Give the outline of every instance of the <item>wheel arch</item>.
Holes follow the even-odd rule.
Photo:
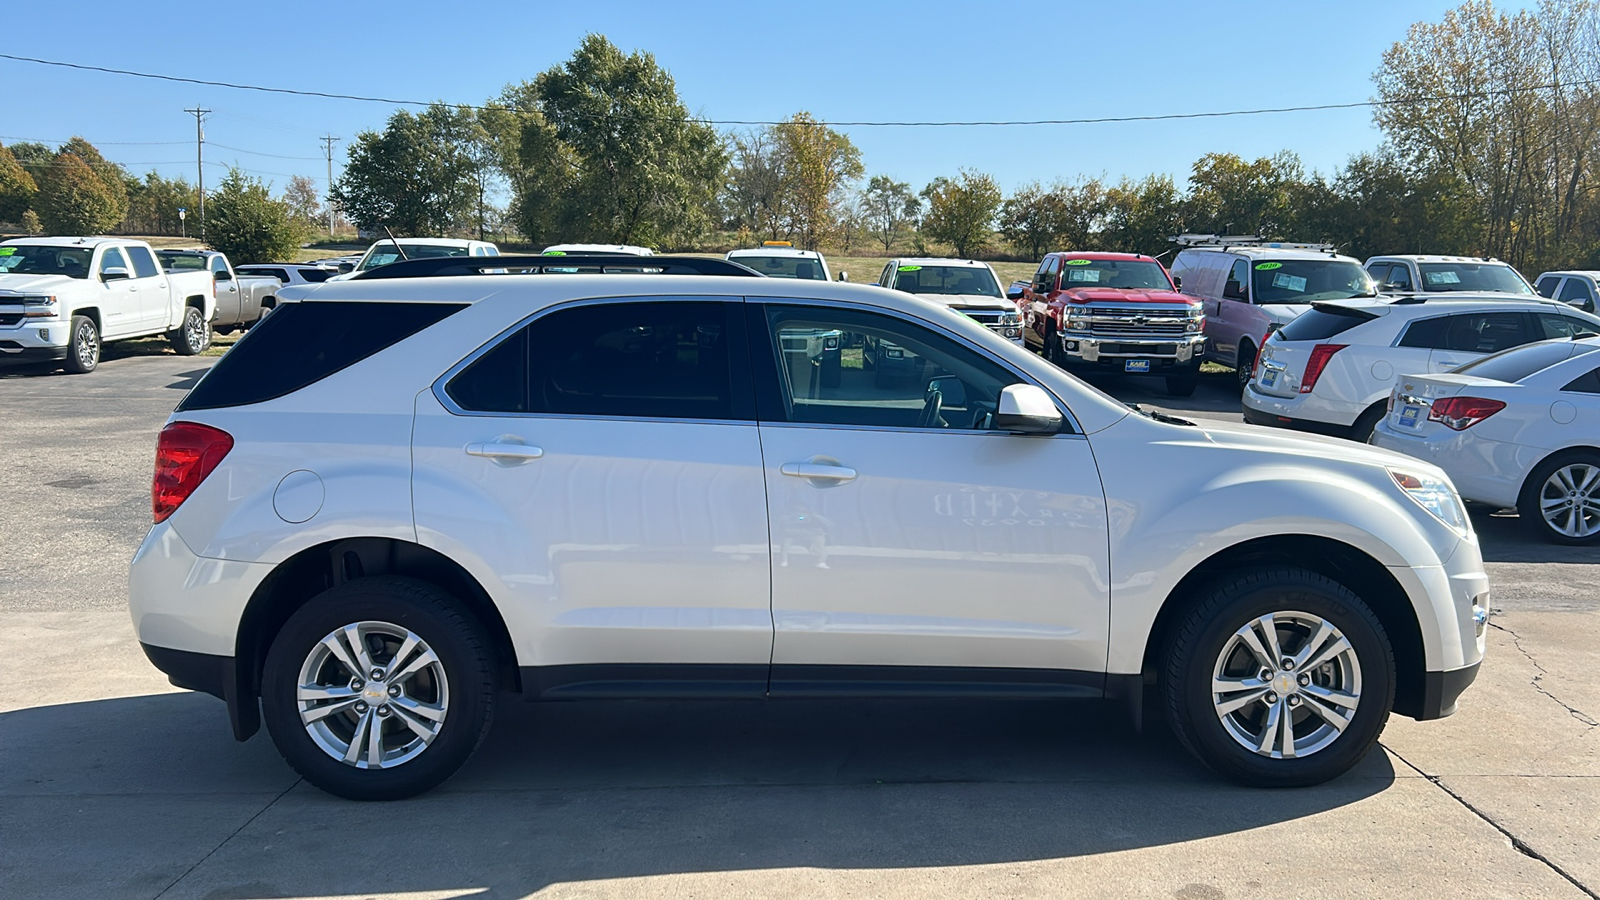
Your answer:
[[[357,578],[378,575],[403,575],[434,584],[462,602],[484,627],[495,655],[493,663],[497,688],[519,692],[521,687],[516,655],[505,621],[483,586],[461,565],[438,551],[410,542],[384,537],[347,537],[305,548],[279,564],[257,587],[244,608],[237,631],[234,656],[235,700],[231,705],[236,739],[245,740],[260,727],[259,704],[261,674],[270,643],[293,613],[323,591]]]
[[[1419,619],[1405,590],[1381,562],[1358,548],[1334,539],[1313,535],[1275,535],[1248,540],[1219,551],[1192,569],[1168,594],[1156,616],[1145,645],[1141,678],[1147,689],[1155,688],[1173,629],[1181,625],[1184,617],[1202,598],[1206,587],[1229,572],[1258,565],[1292,566],[1319,573],[1349,588],[1372,609],[1388,635],[1395,656],[1396,674],[1395,712],[1417,718],[1423,711],[1425,692],[1425,652]]]
[[[103,323],[100,310],[97,306],[90,306],[73,309],[68,317],[69,323],[72,316],[84,316],[89,318],[94,322],[96,329],[103,334]]]
[[[206,298],[202,295],[191,295],[185,299],[185,306],[200,309],[204,315],[206,304]]]
[[[1553,459],[1562,455],[1577,452],[1586,452],[1600,456],[1600,446],[1585,444],[1564,447],[1548,452],[1529,468],[1521,486],[1519,487],[1517,496],[1520,503],[1533,485],[1533,479],[1538,470]]]

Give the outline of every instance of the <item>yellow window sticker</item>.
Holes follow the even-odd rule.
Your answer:
[[[1091,265],[1093,261],[1086,259],[1073,259],[1065,261],[1065,265],[1070,266],[1084,266]]]

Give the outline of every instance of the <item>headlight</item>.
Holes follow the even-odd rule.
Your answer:
[[[1186,332],[1191,333],[1200,333],[1203,329],[1204,319],[1200,315],[1186,320]]]
[[[1021,315],[1018,313],[1008,313],[1001,316],[1001,324],[1005,326],[1021,326]]]
[[[1388,470],[1399,487],[1415,502],[1435,517],[1463,536],[1472,534],[1472,527],[1461,500],[1448,480],[1397,469]]]
[[[59,313],[57,306],[57,297],[50,295],[39,295],[37,296],[25,296],[20,298],[25,307],[24,318],[55,318]]]
[[[1089,320],[1086,318],[1081,319],[1068,319],[1068,329],[1078,331],[1088,330],[1090,326]]]

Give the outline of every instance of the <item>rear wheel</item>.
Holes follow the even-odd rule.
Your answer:
[[[86,374],[95,370],[100,360],[101,352],[101,340],[98,327],[93,320],[85,316],[73,316],[71,322],[71,339],[65,364],[66,372],[73,374]]]
[[[1519,516],[1529,529],[1547,541],[1562,544],[1579,545],[1600,542],[1600,453],[1587,450],[1575,450],[1554,455],[1534,469],[1524,486],[1518,506]]]
[[[203,313],[199,308],[191,306],[186,308],[182,325],[167,335],[178,355],[189,356],[198,355],[211,345],[211,332],[209,324],[205,321]]]
[[[1236,357],[1236,377],[1241,396],[1247,388],[1254,374],[1254,366],[1257,352],[1255,346],[1250,341],[1242,341],[1239,346]]]
[[[1351,427],[1349,435],[1350,439],[1363,443],[1367,443],[1373,434],[1377,424],[1387,413],[1386,403],[1378,403],[1364,411]]]
[[[1394,694],[1394,655],[1381,625],[1369,607],[1345,587],[1319,574],[1293,567],[1252,570],[1217,583],[1185,619],[1170,642],[1164,688],[1169,723],[1184,745],[1210,768],[1241,783],[1262,787],[1304,786],[1324,782],[1350,769],[1370,751],[1387,720]]]
[[[494,682],[487,642],[478,623],[455,601],[426,582],[400,577],[377,577],[354,580],[315,597],[290,617],[271,645],[261,679],[264,720],[276,746],[289,764],[312,784],[334,795],[361,800],[396,800],[422,793],[447,779],[469,758],[487,733],[491,721]]]

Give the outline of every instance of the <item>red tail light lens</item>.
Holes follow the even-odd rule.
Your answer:
[[[205,479],[232,449],[234,442],[230,434],[212,427],[190,422],[174,422],[163,429],[158,439],[155,467],[151,490],[153,519],[158,523],[169,517]]]
[[[1332,356],[1340,350],[1344,349],[1349,345],[1329,344],[1320,344],[1313,348],[1310,354],[1299,391],[1302,395],[1312,391]]]
[[[1506,404],[1501,401],[1485,398],[1463,397],[1455,397],[1434,400],[1428,417],[1430,421],[1440,422],[1452,430],[1462,431],[1480,422],[1505,408]]]
[[[1257,348],[1257,351],[1252,364],[1251,374],[1254,378],[1259,372],[1261,359],[1263,355],[1266,344],[1271,338],[1276,329],[1271,329],[1266,332]]]

